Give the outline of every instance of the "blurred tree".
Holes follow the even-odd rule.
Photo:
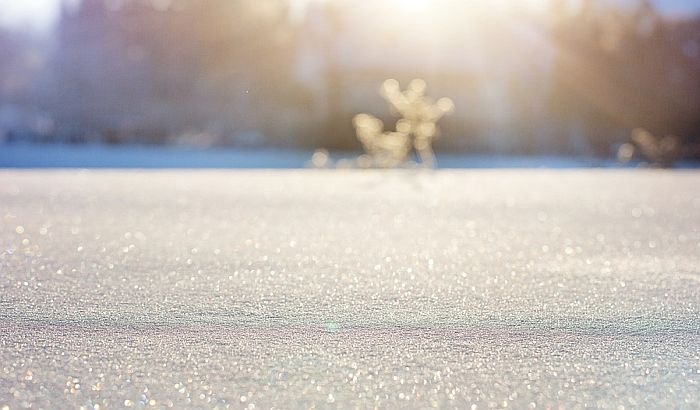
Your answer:
[[[16,34],[7,30],[0,29],[0,53],[3,57],[0,61],[0,101],[6,103],[12,94],[13,86],[15,82],[14,78],[17,74],[17,65],[21,55],[22,49],[19,42],[16,38]]]
[[[552,119],[558,126],[560,137],[555,143],[555,152],[567,152],[581,145],[586,145],[588,150],[593,150],[601,154],[606,152],[609,148],[591,144],[591,140],[602,135],[608,138],[614,129],[610,107],[612,103],[608,101],[606,83],[611,81],[610,74],[611,60],[601,45],[603,30],[595,0],[583,0],[579,9],[572,12],[563,5],[564,1],[555,2],[555,9],[558,14],[553,20],[552,38],[558,49],[558,55],[553,68],[550,107]]]
[[[0,28],[0,140],[12,140],[19,134],[29,137],[34,133],[43,134],[52,130],[50,122],[42,118],[37,102],[37,94],[41,88],[37,80],[44,67],[45,61],[46,47],[41,38],[33,33],[17,31],[12,31]]]

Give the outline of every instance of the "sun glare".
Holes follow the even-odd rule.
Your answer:
[[[433,9],[448,8],[452,5],[458,5],[472,10],[476,12],[487,10],[522,10],[541,11],[545,9],[548,3],[548,0],[522,0],[515,2],[511,0],[465,0],[462,2],[453,2],[441,0],[380,0],[398,11],[417,13],[427,12]],[[329,2],[334,0],[325,0]]]
[[[23,27],[44,28],[53,22],[58,12],[59,0],[0,0],[0,26]]]
[[[548,0],[520,0],[516,1],[510,0],[463,0],[459,1],[451,0],[377,0],[372,4],[390,7],[397,11],[416,12],[424,12],[432,9],[443,8],[449,8],[450,5],[470,8],[474,10],[487,9],[524,9],[540,10],[544,9],[549,2]],[[289,0],[296,7],[300,7],[304,8],[313,3],[342,3],[349,0]]]
[[[431,0],[393,0],[392,3],[395,8],[410,12],[424,12],[431,7]]]

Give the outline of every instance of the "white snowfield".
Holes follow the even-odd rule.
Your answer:
[[[0,171],[0,408],[272,408],[584,408],[700,408],[700,173],[632,170],[364,171]]]

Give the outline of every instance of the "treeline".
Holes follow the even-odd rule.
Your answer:
[[[684,142],[698,142],[700,127],[700,19],[663,19],[646,0],[640,0],[634,7],[616,8],[601,0],[551,0],[548,12],[524,16],[517,22],[541,34],[547,47],[553,50],[547,64],[513,64],[508,49],[522,47],[520,35],[511,22],[489,25],[498,15],[484,19],[471,16],[472,21],[484,25],[481,51],[487,61],[481,74],[469,65],[457,74],[453,64],[449,70],[468,86],[449,85],[449,76],[433,67],[429,73],[411,68],[409,60],[401,73],[392,73],[389,62],[384,67],[362,67],[363,50],[348,48],[347,40],[364,27],[350,26],[345,19],[361,6],[351,1],[319,3],[309,19],[294,19],[290,0],[84,0],[65,8],[48,41],[25,33],[0,32],[0,140],[21,140],[124,143],[167,143],[359,148],[350,133],[352,116],[369,95],[375,98],[367,110],[376,109],[376,87],[388,76],[414,76],[428,79],[429,85],[443,83],[436,92],[457,100],[456,114],[445,121],[439,149],[508,153],[558,153],[609,155],[615,146],[629,139],[630,130],[641,127],[657,135],[675,134]],[[503,133],[487,131],[494,124],[481,115],[487,103],[479,99],[495,95],[484,82],[499,82],[504,122]],[[451,28],[446,61],[458,60],[454,53],[477,53],[474,39],[459,41],[471,34],[458,24]],[[378,72],[383,77],[357,83],[354,70]],[[390,43],[410,50],[397,32]],[[465,2],[443,0],[454,8],[467,8]],[[447,12],[455,17],[470,11],[461,9]],[[500,137],[505,143],[486,143]]]
[[[125,0],[121,1],[85,0],[73,7],[65,7],[48,50],[45,69],[36,75],[28,93],[34,94],[33,109],[46,114],[55,123],[48,138],[86,141],[168,143],[175,137],[184,138],[191,137],[193,142],[214,138],[216,143],[258,144],[261,135],[281,135],[284,121],[269,121],[301,101],[303,91],[293,78],[295,31],[288,17],[287,2],[283,0],[188,0],[162,1]]]
[[[648,0],[639,1],[636,8],[622,10],[601,7],[601,1],[585,0],[579,11],[573,14],[566,13],[565,0],[554,1],[554,12],[558,14],[551,29],[552,37],[559,51],[555,61],[550,106],[551,115],[560,125],[562,134],[572,133],[572,127],[587,136],[592,147],[599,153],[606,153],[611,143],[629,139],[630,129],[643,128],[656,135],[676,135],[686,143],[693,144],[700,141],[700,40],[700,20],[665,20],[657,13]]]

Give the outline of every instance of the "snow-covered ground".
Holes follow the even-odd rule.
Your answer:
[[[112,408],[149,406],[183,408],[409,407],[482,408],[696,408],[700,407],[700,172],[692,171],[590,170],[372,171],[0,171],[0,408]]]

